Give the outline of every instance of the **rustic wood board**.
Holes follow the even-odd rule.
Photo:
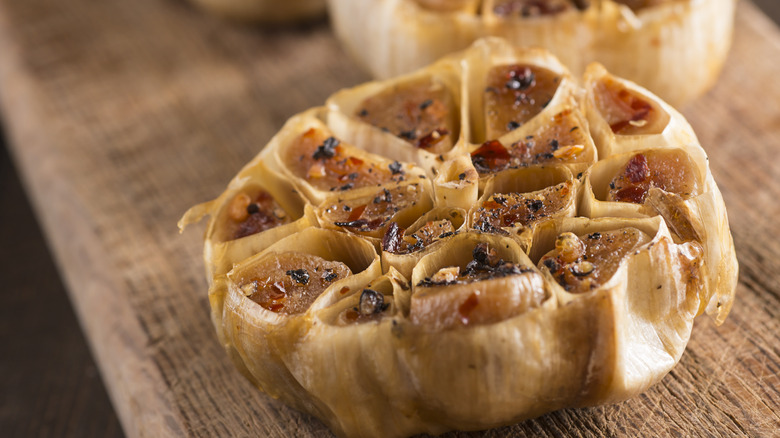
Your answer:
[[[334,90],[368,80],[342,52],[325,22],[289,29],[257,29],[233,26],[205,16],[179,0],[102,1],[0,0],[0,107],[13,152],[127,436],[331,436],[322,424],[263,395],[237,373],[216,341],[209,319],[198,229],[179,237],[174,224],[187,207],[218,195],[230,178],[294,113],[319,104]],[[663,381],[639,397],[613,406],[561,411],[516,425],[484,432],[453,433],[448,436],[582,436],[605,435],[652,436],[771,436],[780,432],[780,232],[780,159],[780,84],[774,75],[780,64],[780,30],[746,0],[738,7],[737,32],[728,65],[716,89],[684,110],[710,155],[710,164],[727,203],[741,270],[736,303],[727,322],[720,328],[700,317],[682,361]]]

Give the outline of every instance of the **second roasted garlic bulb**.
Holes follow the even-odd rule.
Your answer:
[[[451,1],[431,0],[328,0],[331,19],[337,34],[353,57],[375,77],[388,78],[420,68],[449,53],[463,49],[479,38],[489,36],[501,37],[518,46],[545,48],[557,56],[576,74],[581,74],[589,62],[601,62],[613,73],[643,85],[673,104],[679,105],[703,93],[714,83],[725,60],[731,41],[736,0],[462,0]]]

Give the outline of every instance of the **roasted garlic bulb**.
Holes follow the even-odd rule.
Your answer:
[[[447,54],[465,48],[478,38],[489,36],[503,37],[515,45],[545,48],[553,53],[578,76],[590,62],[599,61],[612,72],[644,86],[674,105],[681,104],[703,93],[713,84],[720,71],[731,43],[736,0],[378,0],[329,0],[329,11],[335,31],[352,56],[376,78],[389,78],[420,68]]]
[[[325,15],[325,0],[288,0],[284,1],[270,0],[190,0],[203,9],[221,17],[236,21],[251,22],[282,23],[308,20]]]
[[[204,250],[212,315],[218,336],[240,371],[263,391],[321,419],[340,437],[397,437],[456,429],[477,430],[511,423],[566,407],[591,406],[630,398],[657,382],[677,363],[689,339],[694,317],[706,311],[720,324],[731,308],[737,276],[737,265],[724,204],[694,132],[679,113],[645,89],[608,73],[600,64],[588,67],[582,85],[546,51],[516,49],[500,39],[485,39],[416,73],[337,92],[322,106],[294,116],[216,200],[193,207],[180,222],[182,226],[210,215]]]

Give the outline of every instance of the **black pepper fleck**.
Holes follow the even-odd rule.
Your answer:
[[[299,269],[295,270],[289,270],[285,273],[292,278],[296,283],[305,285],[308,284],[309,276],[308,272],[304,269]]]
[[[327,159],[332,158],[335,154],[335,148],[339,145],[340,141],[334,137],[328,137],[323,143],[322,145],[318,146],[313,156],[314,159]]]
[[[395,161],[389,165],[389,169],[392,173],[394,175],[402,173],[402,166],[400,162],[396,161]]]

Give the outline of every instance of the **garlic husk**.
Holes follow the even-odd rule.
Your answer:
[[[274,0],[190,0],[200,7],[214,14],[224,18],[241,22],[285,23],[309,20],[319,17],[324,16],[326,7],[325,0],[290,0],[282,2]]]
[[[665,102],[646,88],[622,78],[617,77],[606,70],[601,64],[593,63],[587,66],[584,76],[584,84],[586,91],[586,110],[591,133],[601,160],[616,154],[629,152],[640,149],[651,148],[678,147],[682,145],[698,145],[698,141],[691,127],[682,115],[669,104]],[[624,88],[647,102],[658,115],[657,119],[643,127],[646,131],[640,135],[629,135],[615,134],[601,112],[597,103],[598,97],[597,84],[601,81],[610,81]]]
[[[665,219],[668,227],[677,241],[696,241],[702,245],[707,269],[708,294],[703,300],[701,308],[714,317],[716,324],[722,324],[732,305],[738,274],[735,250],[729,229],[728,218],[722,196],[707,165],[707,159],[702,148],[697,144],[684,149],[694,167],[699,192],[687,197],[654,188],[649,190],[643,204],[605,201],[609,180],[630,157],[643,151],[637,151],[613,156],[594,165],[585,180],[579,214],[590,218],[611,217],[647,217],[659,215]]]
[[[591,220],[584,218],[568,218],[546,222],[537,229],[535,244],[530,256],[535,260],[552,248],[555,236],[567,231],[580,235],[632,227],[652,236],[652,240],[625,256],[619,268],[607,282],[591,292],[580,294],[568,293],[552,278],[547,270],[543,270],[560,305],[565,307],[580,300],[602,299],[609,300],[612,309],[610,317],[614,326],[613,353],[614,367],[613,372],[597,398],[588,401],[583,405],[617,402],[631,397],[643,391],[663,377],[678,362],[690,336],[694,317],[698,315],[703,301],[707,300],[705,279],[706,271],[701,245],[697,242],[674,243],[664,221],[659,216],[644,219],[604,218]]]
[[[477,201],[479,194],[479,189],[480,177],[473,165],[470,155],[461,155],[442,164],[436,176],[433,181],[436,205],[462,209],[467,210]]]
[[[598,60],[614,73],[645,86],[676,106],[700,95],[714,83],[724,63],[731,44],[736,0],[693,0],[673,1],[634,11],[627,7],[608,0],[595,2],[583,12],[573,8],[553,16],[521,17],[499,17],[492,12],[491,2],[485,2],[481,12],[472,10],[438,11],[422,7],[415,0],[329,0],[330,17],[337,35],[356,61],[377,78],[392,77],[418,69],[449,53],[464,49],[477,39],[488,36],[501,37],[516,45],[545,48],[554,54],[577,75],[581,75],[587,64]]]
[[[296,338],[304,333],[309,322],[308,313],[331,305],[342,293],[342,289],[354,289],[381,275],[381,263],[373,246],[359,238],[336,232],[314,228],[309,228],[301,232],[287,237],[238,265],[227,276],[227,293],[224,302],[222,325],[216,327],[218,333],[223,332],[224,346],[239,369],[249,373],[253,382],[268,394],[309,412],[319,412],[320,407],[306,395],[306,390],[299,385],[289,371],[290,365],[285,362]],[[291,248],[329,260],[342,260],[350,269],[353,274],[336,281],[323,291],[306,312],[292,315],[277,313],[264,308],[247,298],[240,286],[245,277],[251,274],[253,266],[258,262],[279,253],[289,252]]]

